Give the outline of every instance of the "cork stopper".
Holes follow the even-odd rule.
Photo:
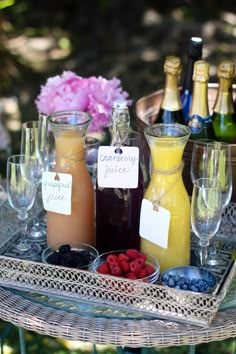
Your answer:
[[[180,58],[176,56],[167,56],[165,60],[164,67],[164,72],[167,74],[176,75],[180,75],[182,70],[182,67]]]
[[[209,65],[206,61],[202,60],[198,60],[200,61],[196,61],[194,64],[193,80],[195,81],[204,82],[208,82],[209,78]]]
[[[234,78],[235,70],[235,65],[233,61],[229,60],[223,60],[219,65],[217,70],[217,74],[219,78],[232,79]]]

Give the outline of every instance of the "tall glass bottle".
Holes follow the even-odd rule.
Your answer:
[[[159,112],[157,118],[157,123],[176,123],[185,124],[184,115],[183,116],[182,106],[180,98],[180,93],[178,87],[179,78],[181,71],[181,62],[179,57],[173,56],[167,56],[165,60],[164,66],[164,70],[166,77],[164,93]]]
[[[194,67],[193,79],[194,83],[193,88],[193,99],[189,114],[189,120],[188,124],[191,130],[191,134],[190,139],[194,140],[203,139],[215,139],[215,136],[209,111],[208,100],[208,91],[209,69],[209,65],[205,60],[200,60],[195,62]]]
[[[139,250],[140,248],[139,223],[140,212],[144,189],[143,177],[141,168],[139,168],[138,188],[105,188],[97,187],[96,194],[96,247],[100,253],[107,252],[113,250],[119,250],[131,248]],[[121,101],[114,102],[110,131],[111,135],[111,146],[139,146],[139,133],[130,131],[130,117],[128,108],[125,102]]]
[[[223,60],[218,67],[217,73],[219,80],[219,86],[216,100],[213,108],[212,121],[213,126],[215,134],[217,140],[222,141],[229,143],[234,144],[236,143],[236,122],[234,119],[234,108],[232,90],[232,84],[234,76],[235,70],[235,66],[233,61],[229,60]]]
[[[181,97],[182,107],[185,119],[185,123],[188,124],[189,111],[192,103],[193,82],[192,78],[193,74],[194,63],[202,58],[202,38],[198,37],[192,37],[190,40],[188,47],[187,54],[187,59],[186,68],[184,71],[183,81],[181,93]]]

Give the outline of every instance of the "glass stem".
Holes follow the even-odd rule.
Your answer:
[[[25,244],[26,242],[27,223],[27,213],[19,213],[18,216],[20,223],[20,230],[21,234],[20,241],[21,244]]]
[[[203,268],[205,266],[207,258],[208,258],[208,248],[209,242],[207,242],[201,241],[200,244],[200,264]]]
[[[216,256],[217,252],[217,250],[216,237],[214,236],[211,241],[210,252],[210,253],[212,256]]]
[[[39,226],[38,208],[38,201],[37,197],[38,185],[36,185],[35,200],[34,199],[33,210],[33,226],[38,228]]]

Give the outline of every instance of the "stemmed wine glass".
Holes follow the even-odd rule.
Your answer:
[[[221,219],[221,187],[220,183],[217,179],[213,178],[201,178],[195,180],[193,184],[193,190],[191,204],[191,225],[193,230],[195,234],[199,239],[200,251],[200,266],[206,266],[208,255],[208,247],[210,239],[214,237],[218,230],[220,225]]]
[[[28,163],[25,155],[13,155],[8,158],[7,163],[7,193],[10,206],[17,211],[20,224],[21,233],[20,240],[16,245],[17,250],[20,251],[20,255],[23,258],[30,258],[38,254],[41,250],[40,246],[29,241],[26,237],[28,212],[32,207],[34,202],[36,189],[34,184],[29,183],[25,177],[28,172],[27,172],[30,167]]]
[[[36,187],[36,195],[33,209],[34,213],[33,218],[33,224],[31,228],[28,236],[38,242],[45,241],[46,237],[46,230],[44,225],[40,224],[39,219],[39,213],[37,193],[38,191],[38,187],[42,180],[42,175],[43,171],[47,170],[48,162],[47,130],[46,122],[42,120],[36,121],[30,121],[23,123],[22,127],[21,146],[21,153],[26,155],[27,160],[31,167],[31,170],[28,170],[29,173],[26,177],[30,183]]]
[[[232,177],[231,154],[231,145],[226,143],[213,141],[209,140],[200,140],[197,142],[195,142],[193,149],[191,165],[191,177],[193,181],[199,178],[213,178],[219,181],[221,185],[221,208],[225,209],[229,203],[232,195]],[[220,257],[217,257],[216,240],[215,237],[212,239],[209,256],[207,261],[209,266],[213,266],[221,263]]]

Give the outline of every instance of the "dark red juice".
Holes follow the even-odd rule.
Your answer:
[[[139,250],[140,247],[139,225],[141,205],[144,193],[144,188],[142,174],[140,171],[139,176],[139,181],[138,188],[134,189],[108,188],[97,188],[96,195],[96,247],[100,253],[102,253],[114,250],[121,250],[131,248]]]

